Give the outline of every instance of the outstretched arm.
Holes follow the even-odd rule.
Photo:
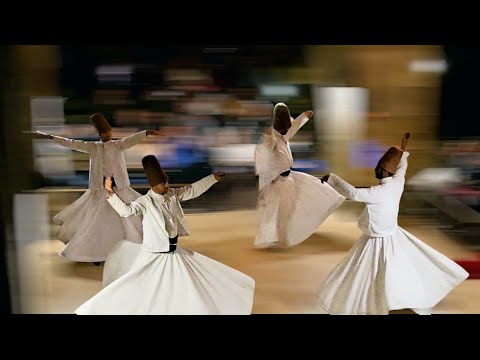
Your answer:
[[[120,148],[122,151],[127,149],[137,144],[142,141],[149,135],[164,136],[159,131],[155,130],[145,130],[140,132],[139,132],[124,138],[120,139],[119,144],[120,142]]]
[[[300,115],[295,119],[292,122],[292,124],[285,137],[287,141],[295,135],[298,131],[313,115],[313,111],[306,111]]]
[[[404,151],[401,158],[397,168],[397,170],[395,174],[393,176],[394,179],[403,178],[405,177],[406,171],[408,166],[408,162],[407,159],[409,155],[409,153],[405,151]]]
[[[74,150],[86,153],[92,152],[91,151],[94,145],[93,142],[89,141],[76,140],[48,134],[38,131],[36,133],[44,137],[51,139],[56,143],[62,146],[73,149]]]
[[[205,192],[212,186],[217,182],[221,180],[226,174],[222,172],[217,172],[204,178],[198,181],[193,183],[192,185],[188,186],[181,187],[173,190],[180,201],[184,201],[189,200],[195,198],[199,196]]]
[[[406,132],[403,136],[401,146],[401,150],[403,150],[404,151],[400,161],[396,172],[393,177],[393,178],[397,179],[398,178],[404,178],[407,170],[408,164],[407,157],[408,159],[409,154],[406,150],[408,141],[410,137],[410,133]]]
[[[356,201],[368,203],[376,203],[380,202],[384,200],[384,188],[379,186],[374,186],[366,189],[362,188],[363,189],[356,188],[338,176],[334,174],[330,174],[322,178],[322,182],[326,182],[342,195],[349,199]]]

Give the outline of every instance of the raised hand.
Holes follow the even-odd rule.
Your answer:
[[[149,135],[162,136],[166,136],[160,132],[161,131],[155,130],[147,130],[146,134]]]
[[[226,175],[225,172],[219,171],[217,172],[216,173],[215,171],[214,176],[217,181],[219,181]]]
[[[110,177],[106,177],[104,181],[104,186],[108,193],[112,194],[113,193],[112,184],[112,178]]]
[[[305,111],[304,114],[310,119],[311,119],[313,115],[313,111],[309,110],[310,111]]]
[[[42,136],[45,137],[50,138],[48,139],[53,139],[53,136],[49,134],[44,133],[37,130],[36,132],[37,134]]]
[[[403,136],[401,146],[401,150],[405,151],[407,146],[408,141],[410,137],[410,133],[409,132],[405,132]]]

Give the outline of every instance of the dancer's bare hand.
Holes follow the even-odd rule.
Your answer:
[[[310,119],[311,119],[313,115],[313,111],[309,110],[310,111],[305,111],[304,114],[306,116]]]
[[[44,133],[37,130],[37,132],[36,133],[41,136],[46,137],[50,139],[53,139],[53,136],[49,134]]]
[[[149,135],[162,136],[166,136],[160,132],[161,131],[155,130],[147,130],[146,134]]]
[[[104,186],[107,191],[109,194],[113,194],[112,183],[112,178],[110,177],[106,177],[104,181]]]
[[[406,150],[407,144],[410,137],[410,132],[405,132],[402,139],[401,149],[404,151]]]
[[[219,181],[226,175],[225,172],[219,171],[214,173],[214,178],[218,181]]]

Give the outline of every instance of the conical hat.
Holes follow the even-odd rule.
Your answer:
[[[112,129],[110,125],[102,113],[94,113],[90,118],[91,121],[97,130],[99,134],[102,133],[107,132]]]
[[[148,180],[151,187],[168,182],[168,176],[163,170],[157,158],[153,155],[147,155],[142,160],[142,164]]]
[[[387,151],[381,158],[378,162],[377,166],[381,167],[387,171],[393,174],[395,174],[397,170],[398,166],[398,165],[403,154],[403,151],[397,147],[394,146],[387,150]]]

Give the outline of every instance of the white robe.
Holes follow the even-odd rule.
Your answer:
[[[135,216],[128,219],[119,217],[107,202],[103,185],[103,176],[113,176],[116,184],[115,191],[123,201],[130,202],[142,195],[131,188],[130,184],[123,151],[146,138],[146,130],[122,139],[105,142],[76,140],[55,136],[53,140],[58,144],[78,151],[88,153],[90,158],[89,189],[78,199],[55,216],[53,221],[61,226],[56,237],[67,245],[58,253],[69,260],[79,262],[103,262],[114,246],[124,239],[137,243],[142,243],[142,232],[141,217]]]
[[[321,284],[318,296],[319,304],[330,314],[388,314],[390,310],[411,309],[420,314],[430,314],[432,308],[456,286],[469,276],[464,269],[442,254],[422,242],[410,233],[398,226],[397,221],[400,200],[404,189],[408,153],[404,151],[395,176],[382,179],[379,185],[366,189],[357,189],[334,174],[330,175],[328,183],[346,197],[356,201],[365,202],[366,206],[358,222],[358,226],[364,233],[342,261],[337,265]]]
[[[295,171],[291,171],[288,177],[282,177],[281,173],[289,170],[293,165],[293,159],[289,144],[289,141],[302,126],[308,121],[308,117],[302,114],[294,120],[292,118],[292,125],[284,137],[272,128],[270,134],[264,135],[255,152],[255,171],[259,178],[258,215],[258,224],[255,244],[256,248],[277,247],[288,247],[296,245],[302,242],[315,232],[328,216],[344,202],[345,198],[327,184],[322,182],[317,178],[308,174]]]
[[[188,226],[180,202],[196,198],[205,192],[217,182],[213,174],[196,182],[191,185],[178,188],[170,188],[168,192],[165,196],[156,193],[150,189],[147,194],[128,204],[124,202],[115,194],[107,198],[108,202],[117,213],[123,218],[127,218],[133,215],[138,215],[143,216],[143,220],[144,238],[143,236],[144,251],[157,252],[164,252],[169,250],[169,235],[165,226],[165,213],[172,213],[168,208],[165,199],[167,197],[173,212],[172,216],[176,217],[179,229],[178,235],[189,235]]]
[[[137,314],[196,314],[200,315],[229,314],[247,315],[252,312],[255,282],[252,278],[234,269],[198,253],[179,247],[173,253],[160,253],[169,250],[169,235],[165,226],[165,214],[177,218],[177,224],[185,224],[181,207],[173,212],[166,208],[161,195],[149,193],[129,205],[125,204],[115,196],[108,200],[120,215],[127,216],[137,213],[143,213],[144,241],[142,245],[125,242],[120,243],[107,258],[104,270],[104,289],[78,308],[74,313],[81,314],[115,314],[120,315]],[[171,204],[179,204],[179,201],[191,199],[200,195],[217,181],[211,175],[185,188],[171,189],[168,195]],[[186,230],[178,233],[186,235]]]

